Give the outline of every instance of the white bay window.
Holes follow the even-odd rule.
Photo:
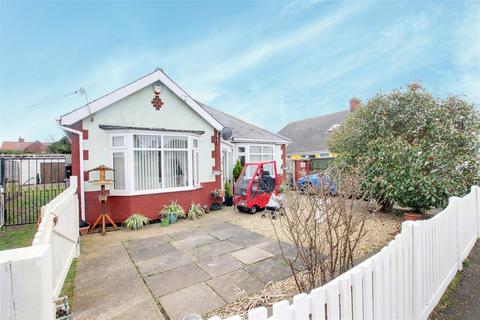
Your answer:
[[[112,163],[114,171],[114,179],[113,192],[137,194],[166,191],[171,191],[199,186],[199,171],[198,138],[194,136],[174,133],[146,133],[131,132],[127,133],[110,133]]]

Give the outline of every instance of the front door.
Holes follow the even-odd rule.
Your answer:
[[[227,179],[231,181],[230,182],[232,185],[232,181],[233,159],[233,149],[230,145],[224,144],[222,144],[221,153],[221,162],[222,176],[221,174],[222,180],[222,189],[224,186],[224,184]]]

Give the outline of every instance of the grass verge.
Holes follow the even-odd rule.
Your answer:
[[[462,269],[462,271],[458,272],[449,285],[449,286],[443,295],[441,299],[436,308],[435,313],[441,312],[443,310],[451,306],[452,303],[451,298],[452,294],[455,293],[462,279],[464,274]],[[464,268],[468,268],[469,267],[469,263],[468,259],[462,262]]]
[[[73,310],[75,306],[75,286],[76,268],[78,260],[76,257],[75,259],[73,259],[65,280],[62,290],[60,294],[60,297],[65,295],[68,296],[68,300],[70,305],[71,310]]]
[[[33,239],[37,230],[36,224],[29,224],[27,225],[2,227],[0,231],[0,251],[5,250],[17,248],[30,246]]]

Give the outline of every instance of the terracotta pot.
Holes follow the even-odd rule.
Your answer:
[[[421,214],[410,212],[408,212],[404,214],[404,219],[408,221],[414,221],[423,220],[423,215]]]
[[[79,229],[80,235],[83,236],[87,235],[88,233],[88,231],[90,227],[90,225],[84,227],[80,227]]]

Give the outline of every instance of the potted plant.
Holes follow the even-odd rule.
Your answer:
[[[243,168],[242,167],[240,160],[237,160],[234,167],[233,168],[232,172],[233,174],[234,181],[235,183],[238,179],[240,175]]]
[[[206,214],[207,214],[211,211],[210,210],[209,206],[205,205],[203,205],[203,209]]]
[[[286,200],[285,199],[285,193],[287,192],[288,188],[286,184],[281,184],[278,188],[278,198],[282,201]]]
[[[170,220],[168,216],[161,214],[160,217],[161,221],[161,225],[165,227],[169,225],[169,220]]]
[[[181,206],[175,201],[172,201],[169,205],[165,205],[162,210],[161,213],[164,217],[168,217],[169,221],[169,224],[173,224],[176,223],[177,219],[180,218],[185,218],[185,212]]]
[[[187,218],[191,220],[195,220],[205,215],[205,211],[204,210],[200,204],[196,204],[192,202],[191,206],[188,212]]]
[[[411,221],[424,220],[424,213],[430,209],[432,205],[429,201],[427,201],[420,196],[412,193],[413,194],[407,194],[404,198],[399,201],[399,204],[404,207],[410,208],[412,209],[404,213],[404,219]]]
[[[137,230],[141,229],[151,221],[151,219],[145,216],[139,212],[138,212],[131,215],[123,222],[123,226],[128,230]]]
[[[416,212],[412,211],[409,211],[404,213],[404,219],[410,221],[424,220],[423,219],[423,214],[421,213]]]
[[[212,201],[212,205],[210,209],[211,211],[220,210],[222,207],[224,194],[223,190],[216,189],[211,192]]]
[[[88,234],[88,231],[90,227],[90,224],[83,220],[80,220],[79,223],[79,231],[81,236]]]
[[[224,186],[225,190],[225,200],[226,206],[232,206],[233,204],[233,194],[231,185],[229,180],[227,179],[225,182]]]

